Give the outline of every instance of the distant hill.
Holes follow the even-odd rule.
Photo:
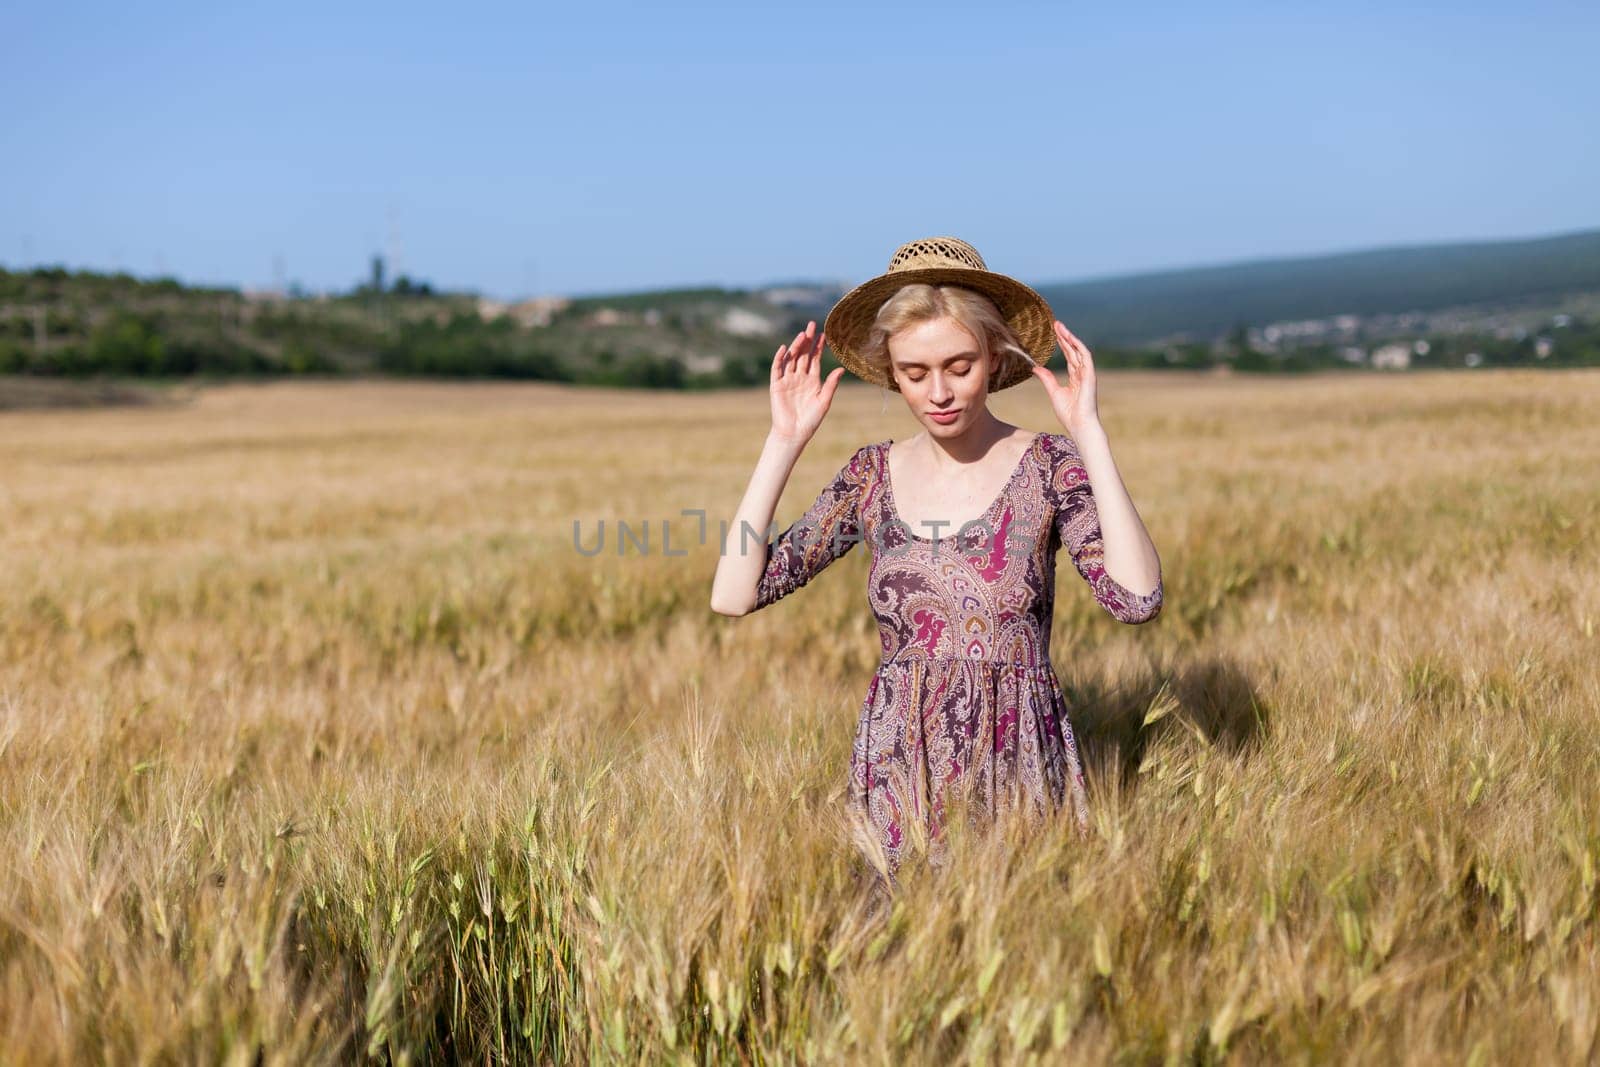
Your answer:
[[[385,374],[543,379],[585,385],[678,388],[760,387],[768,380],[773,352],[811,319],[821,322],[848,285],[794,281],[752,289],[707,287],[501,302],[467,292],[442,292],[402,277],[386,287],[379,278],[337,295],[189,287],[175,281],[41,267],[0,274],[0,375],[70,378]],[[1600,231],[1540,239],[1410,247],[1251,262],[1036,286],[1107,367],[1192,368],[1218,366],[1262,372],[1373,365],[1401,367],[1600,365]],[[823,356],[823,371],[836,367],[831,350]]]
[[[1221,336],[1237,325],[1321,318],[1341,314],[1368,315],[1551,298],[1573,293],[1600,291],[1600,230],[1544,238],[1396,247],[1329,255],[1258,260],[1233,264],[1121,276],[1090,281],[1034,284],[1060,318],[1100,344],[1140,345],[1183,334],[1197,341]]]

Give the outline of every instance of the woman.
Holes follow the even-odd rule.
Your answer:
[[[927,844],[938,861],[942,826],[956,803],[974,817],[1019,809],[1038,816],[1068,804],[1078,830],[1087,830],[1087,800],[1082,770],[1064,696],[1048,656],[1058,550],[1064,546],[1100,606],[1126,624],[1155,618],[1164,600],[1159,558],[1118,472],[1097,413],[1092,357],[1036,292],[1014,279],[989,271],[971,244],[943,236],[911,242],[897,250],[886,273],[846,293],[817,337],[814,322],[774,355],[770,383],[772,427],[732,528],[767,530],[790,471],[827,412],[844,369],[901,393],[923,432],[901,443],[888,440],[858,448],[804,514],[762,551],[735,535],[719,560],[712,593],[712,610],[735,617],[766,606],[796,590],[864,538],[872,547],[867,594],[879,626],[883,657],[863,702],[853,742],[849,803],[864,851],[891,883],[909,842]],[[993,416],[986,397],[1031,376],[1041,382],[1065,434],[1025,432]],[[1045,366],[1058,343],[1067,356],[1068,382],[1063,387]],[[843,367],[819,381],[820,353],[829,338]]]

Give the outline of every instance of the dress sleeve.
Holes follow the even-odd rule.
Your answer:
[[[1051,497],[1055,508],[1054,521],[1057,550],[1065,546],[1077,571],[1090,586],[1097,602],[1110,614],[1121,622],[1133,624],[1149,621],[1159,614],[1163,601],[1163,585],[1160,576],[1153,591],[1145,595],[1136,594],[1112,578],[1104,569],[1104,545],[1097,507],[1087,472],[1071,438],[1063,435],[1052,435],[1053,476],[1051,482]]]
[[[867,448],[863,447],[835,474],[804,514],[767,545],[766,565],[757,586],[757,596],[753,611],[763,608],[803,586],[862,539],[860,503],[868,472]]]

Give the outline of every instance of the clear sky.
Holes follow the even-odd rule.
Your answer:
[[[881,271],[898,243],[947,232],[974,242],[992,267],[1037,283],[1255,258],[1427,242],[1551,235],[1600,225],[1600,3],[1151,4],[1007,3],[624,4],[589,0],[567,4],[25,4],[9,8],[0,33],[0,265],[51,263],[248,286],[295,280],[312,289],[348,287],[397,242],[401,268],[436,285],[495,294],[586,293],[698,284],[757,285],[796,277],[856,281]]]

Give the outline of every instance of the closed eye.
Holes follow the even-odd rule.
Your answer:
[[[969,373],[972,365],[969,363],[963,363],[959,365],[959,369],[953,369],[950,371],[953,375],[963,377]],[[909,381],[916,382],[920,382],[926,375],[923,373],[913,373],[907,372],[906,376]]]

